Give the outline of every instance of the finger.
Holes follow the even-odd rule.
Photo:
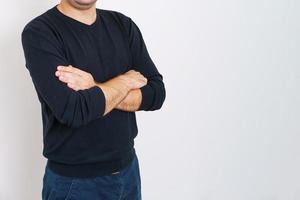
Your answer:
[[[74,82],[79,80],[83,78],[79,75],[71,72],[60,71],[56,71],[55,75],[58,76],[59,80],[63,81],[64,82],[69,82],[74,83]]]
[[[79,75],[75,73],[66,71],[56,71],[55,74],[57,76],[71,77],[78,78],[82,79],[83,78]]]
[[[65,77],[62,76],[59,76],[59,80],[65,83],[69,83],[69,79],[68,81]]]
[[[85,75],[86,73],[86,72],[77,68],[72,66],[72,65],[67,66],[63,66],[59,65],[57,68],[57,70],[61,71],[65,71],[75,73],[81,76]]]
[[[78,91],[78,87],[74,84],[70,83],[67,83],[68,87],[69,87],[74,90],[77,91]]]
[[[67,83],[67,79],[65,79],[65,78],[62,74],[62,72],[56,71],[55,74],[57,76],[60,81]]]

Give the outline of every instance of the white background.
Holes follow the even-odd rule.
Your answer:
[[[131,17],[141,29],[150,54],[164,78],[167,95],[163,108],[154,112],[137,112],[139,134],[136,139],[136,147],[139,158],[141,171],[143,200],[300,200],[300,130],[299,126],[300,114],[300,75],[299,60],[300,44],[299,1],[293,0],[190,0],[182,1],[166,0],[152,1],[130,0],[100,0],[96,7],[120,11]],[[31,19],[58,3],[58,1],[24,1],[1,2],[0,21],[1,25],[0,40],[0,85],[1,89],[0,96],[0,200],[36,200],[40,199],[45,160],[42,156],[42,126],[40,106],[29,75],[25,68],[20,36],[23,26]]]

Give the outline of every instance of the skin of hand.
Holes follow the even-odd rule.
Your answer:
[[[72,89],[77,91],[80,90],[88,89],[94,86],[95,86],[95,82],[93,76],[89,73],[74,67],[71,65],[67,66],[58,66],[56,71],[55,74],[59,79],[61,81],[67,83],[68,87],[72,88]]]
[[[137,89],[130,90],[126,97],[118,104],[115,108],[120,110],[133,112],[138,110],[141,104],[142,98],[142,94],[140,89],[139,88]]]
[[[130,70],[122,75],[125,75],[118,78],[123,78],[128,84],[132,88],[121,102],[115,106],[115,108],[124,111],[128,111],[133,112],[137,110],[141,104],[142,98],[141,90],[139,88],[147,84],[147,79],[142,75],[138,72],[134,70]],[[57,66],[57,70],[55,74],[59,79],[61,81],[67,83],[68,87],[76,91],[81,90],[88,89],[98,84],[90,73],[84,71],[70,65],[66,66],[59,65],[61,66]]]

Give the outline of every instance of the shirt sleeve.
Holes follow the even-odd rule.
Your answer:
[[[146,77],[148,81],[146,85],[140,88],[142,95],[142,101],[140,106],[138,110],[150,111],[157,110],[161,108],[164,102],[166,95],[165,86],[163,81],[163,77],[152,60],[149,54],[141,32],[135,22],[130,18],[128,18],[128,29],[129,47],[131,55],[132,61],[132,68],[137,71],[138,71]]]
[[[61,81],[54,75],[58,65],[70,65],[64,55],[61,44],[52,32],[42,23],[39,24],[29,25],[24,27],[21,37],[25,60],[25,65],[29,72],[40,101],[42,103],[46,103],[55,116],[61,123],[74,128],[84,125],[95,119],[103,117],[105,109],[105,97],[103,92],[100,87],[95,86],[88,89],[76,91],[68,87],[67,84]]]

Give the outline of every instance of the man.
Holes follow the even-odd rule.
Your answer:
[[[137,135],[138,130],[134,111],[153,111],[161,108],[165,99],[166,94],[162,76],[158,71],[148,53],[141,32],[132,19],[119,12],[95,8],[96,0],[61,0],[61,2],[35,18],[26,24],[22,33],[22,43],[25,57],[26,67],[29,71],[41,105],[43,128],[43,154],[47,159],[43,181],[42,199],[111,200],[132,200],[141,199],[141,185],[138,161],[134,146],[134,139]]]

